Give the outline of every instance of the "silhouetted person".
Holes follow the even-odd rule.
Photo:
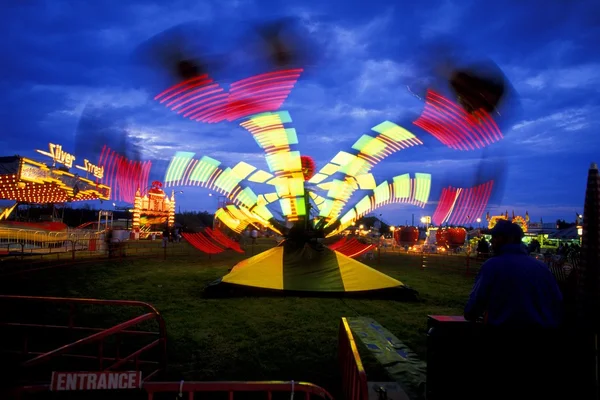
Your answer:
[[[108,228],[106,232],[105,237],[105,241],[107,246],[108,254],[109,258],[112,258],[114,255],[114,249],[115,247],[113,241],[114,233],[112,228]]]
[[[562,295],[553,274],[544,263],[529,256],[522,240],[524,235],[520,226],[501,219],[491,231],[494,256],[483,264],[477,278],[464,313],[466,320],[484,319],[480,345],[481,349],[478,369],[481,393],[480,398],[506,398],[515,399],[552,398],[560,392],[556,375],[559,355],[556,351],[558,329],[562,323],[563,303]]]
[[[541,246],[538,240],[537,239],[533,239],[530,243],[528,247],[528,249],[530,253],[539,253],[541,249]]]
[[[481,238],[478,243],[477,248],[477,252],[479,257],[486,259],[489,257],[489,244],[485,238]]]
[[[166,227],[163,231],[162,236],[162,247],[165,248],[166,248],[169,241],[170,233],[169,229],[167,228]]]

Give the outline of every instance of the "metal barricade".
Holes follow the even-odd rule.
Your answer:
[[[345,400],[368,400],[368,387],[366,374],[350,327],[346,318],[342,318],[339,326],[338,355],[342,376],[342,387]]]
[[[0,295],[0,308],[6,313],[12,306],[19,310],[27,303],[31,306],[44,303],[57,307],[61,304],[69,307],[67,324],[23,322],[5,318],[0,322],[0,328],[7,334],[9,329],[18,330],[18,337],[23,340],[19,349],[3,349],[6,357],[12,356],[17,363],[14,369],[15,373],[25,378],[36,376],[35,382],[20,382],[10,393],[26,393],[49,390],[49,382],[38,383],[40,367],[46,380],[50,379],[48,368],[53,369],[57,359],[62,360],[68,359],[70,363],[67,368],[73,369],[74,364],[80,363],[78,370],[85,364],[86,370],[107,371],[117,371],[126,368],[142,369],[146,371],[143,377],[146,382],[166,369],[167,361],[165,323],[160,313],[150,304],[138,301],[89,299]],[[135,307],[143,309],[144,313],[106,328],[79,326],[74,321],[77,306],[85,306]],[[66,338],[77,337],[65,344],[61,344],[50,350],[40,350],[31,345],[35,331]],[[156,321],[157,330],[137,329],[145,321]],[[154,348],[157,353],[156,359],[146,359]],[[136,337],[136,343],[125,346],[126,340]]]
[[[224,392],[228,393],[228,400],[234,400],[234,394],[237,392],[266,392],[267,396],[266,399],[271,400],[273,393],[280,392],[295,394],[299,393],[304,394],[304,400],[310,400],[312,396],[316,396],[326,400],[333,400],[333,397],[324,389],[311,383],[289,381],[239,382],[230,381],[216,382],[148,382],[143,384],[142,387],[148,394],[148,400],[153,400],[155,393],[171,393],[175,394],[181,398],[185,395],[188,400],[193,400],[195,397],[195,393],[220,392]]]

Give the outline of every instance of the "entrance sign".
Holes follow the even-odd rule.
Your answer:
[[[103,165],[102,167],[92,164],[89,160],[85,159],[84,160],[84,166],[77,165],[76,168],[80,169],[92,174],[95,178],[102,179],[104,175],[104,169]]]
[[[54,143],[49,143],[49,153],[41,150],[35,150],[39,153],[50,157],[56,162],[64,165],[68,168],[71,168],[73,165],[73,161],[77,158],[71,154],[66,152],[62,149],[62,145],[52,144]]]
[[[55,391],[88,390],[113,390],[134,389],[141,388],[141,371],[129,371],[121,372],[105,371],[87,372],[83,371],[77,372],[62,372],[54,371],[52,375],[50,390]]]

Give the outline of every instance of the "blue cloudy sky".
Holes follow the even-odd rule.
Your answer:
[[[262,71],[260,63],[247,66],[236,58],[252,23],[268,18],[295,16],[308,33],[313,59],[282,108],[290,111],[301,142],[299,149],[322,166],[340,150],[349,150],[356,139],[384,120],[395,121],[423,139],[426,145],[395,154],[372,170],[379,180],[407,172],[430,172],[433,176],[432,201],[426,210],[396,204],[381,209],[387,221],[402,223],[412,215],[432,214],[442,185],[474,183],[482,174],[502,180],[503,188],[488,209],[492,214],[509,209],[521,214],[528,210],[533,220],[571,219],[582,210],[587,169],[592,161],[600,161],[600,141],[598,134],[600,88],[600,3],[596,0],[530,0],[524,1],[424,0],[412,2],[378,1],[273,1],[269,0],[145,1],[5,0],[0,15],[4,33],[1,39],[0,112],[3,133],[0,140],[3,155],[19,154],[40,159],[33,149],[45,149],[48,142],[61,143],[67,149],[83,151],[75,139],[84,110],[96,109],[96,123],[107,129],[121,129],[141,145],[143,158],[154,160],[153,177],[162,178],[169,159],[179,150],[213,157],[233,166],[240,159],[266,169],[264,158],[250,135],[235,123],[205,124],[186,120],[153,101],[163,82],[147,78],[132,66],[132,52],[145,40],[179,23],[193,22],[201,27],[196,39],[209,54],[216,54],[225,67],[220,78],[226,83]],[[413,124],[424,104],[406,89],[408,85],[418,91],[433,65],[435,43],[450,43],[466,57],[491,59],[501,67],[517,93],[502,124],[505,140],[481,152],[463,152],[446,149]],[[217,201],[204,189],[185,189],[179,200],[182,210],[214,210]]]

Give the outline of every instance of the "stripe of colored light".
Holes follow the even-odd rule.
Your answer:
[[[290,70],[275,71],[254,76],[232,83],[228,94],[206,74],[199,78],[193,78],[182,83],[177,84],[157,95],[155,99],[165,106],[190,119],[207,123],[215,123],[227,120],[232,121],[256,114],[273,111],[279,109],[295,85],[302,72],[302,69],[288,69]]]
[[[172,182],[181,180],[185,169],[194,157],[195,153],[187,152],[177,152],[170,162],[165,175],[165,186],[169,186]]]
[[[501,140],[503,136],[494,119],[484,109],[476,110],[471,116],[462,107],[432,90],[428,90],[426,95],[425,106],[421,115],[414,123],[435,137],[443,144],[451,148],[459,150],[472,150],[484,147]]]

